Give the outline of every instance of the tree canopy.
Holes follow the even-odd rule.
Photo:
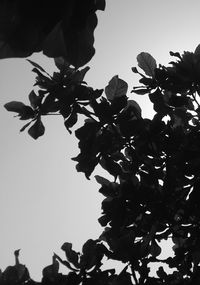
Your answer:
[[[102,285],[106,284],[117,285],[127,284],[146,285],[198,284],[200,280],[199,214],[200,158],[199,140],[200,136],[200,125],[199,121],[200,111],[200,50],[199,45],[194,52],[170,52],[173,59],[168,66],[161,65],[148,53],[142,52],[137,56],[138,66],[131,69],[140,77],[140,85],[133,88],[132,93],[149,98],[156,113],[152,119],[144,118],[137,102],[130,99],[127,93],[128,84],[118,76],[114,76],[105,88],[99,90],[87,85],[83,79],[89,67],[77,68],[83,64],[76,64],[63,54],[55,57],[55,63],[58,70],[51,75],[35,62],[29,60],[36,75],[35,87],[29,94],[30,106],[15,100],[4,105],[8,111],[17,113],[19,119],[26,122],[20,131],[28,130],[28,134],[35,140],[46,133],[42,118],[50,114],[58,114],[63,117],[64,128],[71,134],[80,117],[86,117],[83,125],[74,131],[78,140],[79,152],[73,159],[76,163],[77,172],[83,172],[88,180],[98,164],[114,178],[108,179],[96,174],[95,179],[100,186],[99,192],[105,197],[102,203],[102,214],[98,221],[104,229],[100,237],[86,241],[80,253],[73,249],[71,242],[65,242],[61,248],[67,257],[63,259],[55,253],[52,258],[52,264],[44,268],[42,282],[36,282],[31,279],[27,268],[19,263],[19,252],[15,251],[16,266],[7,268],[1,275],[0,284],[31,284]],[[159,242],[172,239],[174,255],[164,259],[160,258],[162,248]],[[119,274],[114,268],[103,269],[102,265],[106,263],[106,259],[119,261],[124,266]],[[150,266],[153,262],[161,264],[154,277],[150,275]],[[103,8],[103,1],[91,1],[98,8]],[[59,273],[59,264],[66,266],[66,274]],[[170,274],[163,268],[164,263],[174,270]]]

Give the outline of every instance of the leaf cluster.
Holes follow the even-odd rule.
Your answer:
[[[137,58],[140,71],[135,66],[132,70],[140,75],[140,86],[133,88],[132,93],[148,96],[153,105],[155,113],[153,119],[142,118],[141,109],[137,102],[127,96],[128,84],[117,76],[113,77],[105,88],[101,90],[95,90],[87,85],[84,81],[84,75],[88,71],[87,67],[81,70],[73,68],[62,58],[54,59],[59,71],[50,76],[38,64],[31,62],[37,75],[36,80],[37,94],[32,90],[29,96],[30,106],[14,101],[6,104],[5,108],[9,111],[16,112],[21,120],[30,120],[22,129],[29,127],[28,133],[35,139],[44,134],[44,127],[41,120],[42,116],[57,114],[62,116],[66,129],[71,133],[71,129],[77,123],[79,115],[86,117],[84,124],[75,131],[80,151],[74,159],[77,171],[83,172],[88,180],[98,164],[114,178],[110,180],[98,175],[94,176],[100,185],[99,191],[104,197],[102,204],[102,214],[98,222],[105,228],[98,240],[88,240],[84,245],[81,254],[73,250],[71,243],[65,243],[62,247],[66,256],[66,261],[55,254],[49,273],[43,269],[43,279],[41,284],[118,284],[154,285],[161,284],[197,284],[200,280],[200,227],[199,200],[200,176],[199,172],[200,164],[200,148],[199,99],[200,91],[199,47],[193,53],[185,52],[181,55],[177,53],[170,53],[176,60],[171,62],[169,66],[157,65],[155,60],[150,54],[143,52]],[[101,266],[103,257],[113,260],[117,260],[124,264],[124,269],[117,275],[113,269],[103,270]],[[172,239],[174,246],[174,255],[165,259],[158,258],[162,251],[160,241]],[[160,266],[155,277],[151,277],[149,266],[155,262],[159,262]],[[58,274],[58,263],[64,264],[71,272],[67,275]],[[169,274],[163,268],[164,263],[175,271]]]

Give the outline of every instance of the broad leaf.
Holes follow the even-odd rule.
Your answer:
[[[125,112],[130,112],[132,116],[133,115],[137,117],[137,118],[141,118],[141,115],[142,111],[138,103],[134,100],[128,100],[127,106],[126,107],[123,111],[122,114],[123,112],[127,113]]]
[[[137,56],[137,58],[138,64],[141,69],[145,72],[145,74],[151,77],[154,77],[155,73],[155,69],[157,66],[156,61],[149,53],[143,52],[141,53]]]
[[[32,125],[28,131],[29,135],[33,138],[36,139],[44,134],[45,130],[45,128],[40,118],[38,118],[33,125]]]
[[[16,101],[12,101],[10,102],[5,104],[4,106],[7,111],[15,112],[19,114],[20,120],[25,120],[29,119],[34,118],[35,114],[33,110],[30,106],[28,106],[21,102]]]
[[[8,112],[9,111],[19,113],[21,113],[26,105],[24,103],[16,101],[12,101],[10,102],[5,104],[4,106]]]
[[[95,241],[91,239],[89,239],[83,246],[82,250],[83,254],[81,257],[80,261],[80,265],[82,268],[91,269],[92,267],[96,265],[97,255],[96,257],[97,251],[96,253],[97,246]]]
[[[116,75],[110,80],[108,85],[106,86],[105,91],[106,96],[109,101],[111,101],[115,99],[113,98],[120,97],[126,95],[128,89],[128,85],[125,81],[121,79]]]

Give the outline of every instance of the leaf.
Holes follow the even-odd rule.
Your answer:
[[[121,174],[121,168],[119,164],[114,161],[109,156],[105,156],[101,158],[100,163],[101,166],[112,175],[113,175],[116,181],[117,177],[117,176]]]
[[[126,95],[128,89],[128,85],[125,81],[121,79],[116,75],[110,80],[108,85],[106,86],[105,91],[106,96],[109,101],[112,101],[114,98],[119,97]]]
[[[154,257],[156,257],[160,255],[161,253],[161,248],[158,244],[155,239],[152,239],[152,241],[150,247],[150,254]]]
[[[95,241],[91,239],[90,239],[84,243],[82,250],[83,254],[81,257],[80,264],[81,268],[90,269],[94,266],[96,265],[97,258],[96,254],[97,254],[96,250],[97,246]]]
[[[31,121],[29,122],[23,126],[20,130],[20,132],[22,132],[33,122]]]
[[[129,111],[134,114],[137,118],[141,118],[141,115],[142,111],[138,103],[134,100],[128,100],[127,107],[122,111],[124,112]]]
[[[62,245],[61,249],[65,252],[65,253],[67,260],[71,263],[76,267],[78,268],[79,266],[79,253],[78,253],[72,249],[72,243],[66,242]]]
[[[34,124],[29,128],[28,132],[31,137],[35,139],[36,139],[44,134],[45,130],[45,128],[40,118],[38,118]]]
[[[180,53],[176,52],[174,52],[170,51],[170,53],[169,51],[170,55],[178,58],[181,59],[181,57]]]
[[[82,66],[86,64],[93,56],[95,52],[93,45],[94,41],[94,36],[93,34],[97,24],[97,19],[96,15],[93,11],[89,13],[83,10],[88,9],[87,5],[85,5],[80,2],[79,1],[80,5],[70,5],[72,6],[76,6],[77,10],[72,12],[71,20],[69,16],[64,18],[62,22],[58,22],[54,28],[48,35],[43,43],[43,50],[44,54],[50,57],[58,57],[62,56],[72,65],[77,68]],[[81,17],[82,23],[79,22]]]
[[[110,181],[103,177],[98,175],[95,175],[95,178],[96,180],[99,184],[108,186],[110,183]]]
[[[138,72],[137,68],[135,67],[133,67],[131,68],[132,72],[137,74]]]
[[[77,71],[74,76],[73,79],[74,81],[78,82],[82,82],[87,72],[89,71],[90,67],[86,66],[86,67],[80,70],[77,70]]]
[[[110,217],[109,217],[106,215],[102,215],[98,220],[98,221],[102,227],[105,227],[108,223],[110,221]]]
[[[138,64],[141,69],[145,72],[145,74],[151,77],[154,77],[155,73],[155,69],[157,66],[156,61],[149,53],[143,52],[141,53],[137,56],[137,58]]]
[[[132,93],[133,92],[137,94],[138,95],[144,95],[148,93],[149,93],[149,89],[146,88],[144,89],[145,88],[137,89],[134,88],[131,92]]]
[[[30,106],[28,106],[21,102],[16,101],[12,101],[10,102],[5,104],[4,106],[7,111],[16,112],[20,116],[20,120],[25,120],[29,119],[34,118],[35,114],[33,110]]]
[[[34,66],[34,67],[38,69],[42,72],[46,73],[46,71],[38,64],[29,59],[26,60]]]
[[[92,155],[83,153],[81,153],[76,157],[72,158],[73,161],[77,161],[79,163],[76,166],[76,170],[79,172],[83,172],[88,180],[90,179],[90,176],[94,170],[94,169],[99,162],[99,157],[96,157],[96,155]]]
[[[68,118],[64,121],[64,124],[68,131],[71,133],[70,128],[72,128],[76,123],[78,119],[78,116],[76,112],[72,111],[72,112]]]
[[[12,101],[10,102],[5,104],[4,106],[6,109],[8,111],[20,113],[24,110],[24,108],[26,105],[24,103],[16,101]]]
[[[41,97],[36,95],[34,91],[35,90],[32,90],[29,95],[29,99],[30,103],[33,108],[34,109],[35,109],[40,105],[41,101]]]

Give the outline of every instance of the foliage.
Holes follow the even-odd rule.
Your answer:
[[[141,73],[135,66],[132,70],[141,76],[140,82],[141,86],[133,88],[132,93],[148,96],[154,107],[155,114],[152,120],[142,117],[141,110],[137,102],[127,97],[128,84],[117,76],[114,76],[104,90],[96,90],[88,86],[84,81],[84,76],[89,68],[79,69],[74,68],[61,58],[55,58],[55,64],[60,69],[51,76],[39,65],[30,61],[36,74],[36,82],[37,92],[33,90],[29,93],[30,107],[16,101],[5,104],[6,109],[17,113],[20,119],[29,121],[21,128],[21,132],[28,128],[29,135],[36,139],[44,134],[45,129],[41,119],[43,115],[58,114],[62,116],[66,128],[70,133],[81,115],[86,117],[84,124],[75,131],[75,135],[79,141],[80,152],[73,160],[77,162],[77,171],[83,172],[88,180],[98,164],[114,177],[112,181],[98,175],[94,176],[100,185],[99,192],[106,197],[102,203],[102,215],[99,219],[99,223],[105,228],[102,234],[97,240],[89,240],[83,245],[82,254],[74,251],[71,243],[66,243],[61,247],[67,257],[64,261],[55,253],[52,264],[43,270],[43,278],[40,284],[110,284],[114,285],[129,284],[197,284],[200,280],[200,263],[199,236],[200,232],[199,197],[200,178],[199,174],[200,160],[200,149],[199,145],[200,133],[199,115],[200,109],[199,101],[200,89],[200,55],[198,46],[195,52],[170,53],[176,59],[167,66],[157,65],[155,59],[147,53],[141,53],[137,58]],[[170,239],[174,242],[174,256],[161,260],[159,256],[161,252],[160,241]],[[112,269],[102,270],[103,258],[119,261],[124,264],[124,269],[118,274]],[[150,277],[149,263],[159,262],[160,266],[155,277]],[[15,279],[17,284],[36,284],[26,272],[26,278]],[[71,272],[65,275],[58,272],[60,263],[65,265]],[[3,271],[0,284],[12,284],[4,271]],[[164,263],[174,270],[170,275],[163,268]]]
[[[62,56],[71,64],[77,67],[83,66],[91,59],[95,52],[93,45],[94,41],[93,33],[97,23],[96,10],[105,10],[105,0],[60,0],[58,4],[53,1],[43,0],[44,1],[36,0],[16,0],[12,1],[6,0],[2,0],[0,4],[0,58],[17,57],[25,57],[29,56],[34,52],[43,51],[45,55],[52,57]]]
[[[155,113],[153,119],[143,118],[141,109],[136,101],[127,96],[128,84],[117,76],[113,77],[104,89],[98,90],[88,86],[84,80],[88,67],[80,68],[90,60],[94,53],[93,42],[93,33],[97,23],[95,11],[104,9],[105,0],[93,0],[81,1],[76,0],[60,1],[60,6],[56,6],[49,1],[4,1],[0,2],[1,39],[0,58],[13,57],[26,57],[37,51],[42,51],[47,55],[55,58],[55,63],[58,69],[53,75],[48,74],[41,66],[30,60],[36,79],[35,87],[29,94],[30,106],[15,100],[4,105],[7,110],[16,113],[20,120],[27,122],[20,130],[28,129],[28,134],[36,140],[46,132],[42,119],[44,115],[62,115],[65,128],[71,134],[80,116],[84,116],[85,120],[82,126],[75,130],[80,152],[74,159],[78,172],[83,172],[88,180],[98,164],[114,178],[110,181],[98,175],[94,176],[100,187],[99,192],[105,197],[102,203],[102,215],[98,220],[104,229],[100,237],[95,240],[89,239],[83,246],[81,253],[75,251],[69,242],[64,243],[61,248],[65,254],[65,259],[54,253],[51,264],[43,269],[41,283],[32,280],[26,267],[19,263],[19,249],[14,252],[16,262],[15,266],[8,266],[5,271],[0,273],[0,285],[26,284],[31,285],[42,284],[47,285],[108,285],[122,285],[198,284],[200,280],[200,216],[199,212],[200,196],[198,192],[200,185],[200,148],[199,144],[200,134],[200,46],[194,52],[170,53],[174,59],[169,66],[158,65],[150,54],[143,52],[137,56],[139,69],[133,66],[132,71],[141,77],[139,81],[141,85],[133,88],[132,93],[148,97],[153,105]],[[174,255],[163,260],[159,257],[162,250],[159,242],[170,239],[174,242]],[[118,275],[114,269],[102,269],[106,259],[122,262],[124,267]],[[151,277],[149,268],[151,263],[160,263],[156,276]],[[164,272],[163,263],[173,269],[173,273]],[[66,274],[59,273],[60,263],[66,267]]]

